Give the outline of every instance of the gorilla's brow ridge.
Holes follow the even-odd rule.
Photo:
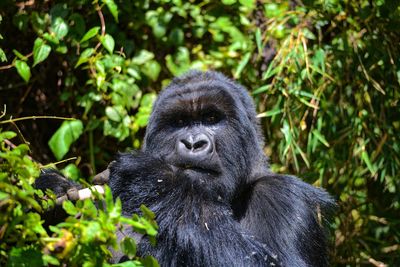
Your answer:
[[[185,115],[189,117],[195,118],[209,112],[216,112],[228,116],[235,116],[235,102],[231,95],[226,93],[222,88],[212,88],[211,90],[207,88],[200,88],[202,89],[193,91],[189,90],[182,92],[178,92],[172,96],[164,100],[164,105],[161,112],[162,112],[163,116],[168,116]]]

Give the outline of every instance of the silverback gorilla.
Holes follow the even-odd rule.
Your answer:
[[[159,95],[149,121],[142,150],[131,153],[119,154],[110,166],[109,184],[114,196],[122,200],[124,214],[140,213],[139,206],[143,203],[155,213],[159,228],[156,246],[152,246],[146,238],[140,238],[138,246],[138,255],[152,255],[164,266],[328,266],[326,231],[324,229],[324,214],[334,206],[334,202],[325,191],[313,187],[293,176],[274,174],[269,169],[266,157],[263,153],[264,142],[252,100],[244,88],[216,72],[193,71],[174,79]],[[113,260],[123,261],[124,257]]]

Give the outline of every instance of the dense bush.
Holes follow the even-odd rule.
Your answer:
[[[333,265],[400,264],[400,200],[399,193],[400,145],[398,132],[400,127],[400,49],[400,10],[398,1],[392,0],[256,1],[248,0],[200,1],[159,0],[155,1],[76,0],[18,2],[3,0],[0,5],[0,104],[5,104],[5,114],[0,122],[2,149],[0,156],[0,209],[5,218],[0,221],[0,262],[17,262],[30,254],[33,261],[81,263],[90,256],[101,261],[107,258],[106,246],[116,244],[111,232],[123,218],[107,216],[109,206],[119,210],[119,204],[107,203],[107,209],[84,215],[83,225],[76,227],[73,215],[66,223],[51,229],[54,234],[50,236],[40,226],[38,212],[49,205],[41,193],[32,189],[31,184],[38,173],[38,165],[29,160],[28,154],[37,162],[47,163],[74,157],[57,166],[74,179],[92,176],[107,165],[116,151],[139,146],[151,107],[157,93],[171,78],[191,68],[219,70],[241,82],[253,93],[267,140],[265,152],[270,156],[273,170],[296,173],[306,181],[325,187],[338,199],[339,207],[333,228],[334,233],[332,259]],[[102,245],[86,254],[81,252],[92,242],[76,239],[91,227],[104,234]],[[78,240],[78,244],[57,255],[48,252],[51,244],[64,239]],[[64,205],[74,210],[93,205],[86,201],[75,205]],[[42,115],[76,119],[62,121]],[[16,121],[26,116],[38,116],[29,120]],[[9,138],[15,135],[10,130],[18,133],[18,140]]]

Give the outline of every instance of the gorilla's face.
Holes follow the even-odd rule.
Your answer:
[[[248,177],[254,164],[253,159],[260,158],[260,141],[255,122],[255,113],[252,106],[248,107],[243,104],[243,97],[249,97],[243,88],[234,88],[229,80],[222,80],[219,74],[207,72],[202,76],[191,73],[172,82],[160,95],[155,105],[146,133],[144,150],[165,159],[171,166],[174,171],[184,176],[192,185],[200,190],[225,191],[217,193],[229,197],[241,182],[242,177]]]

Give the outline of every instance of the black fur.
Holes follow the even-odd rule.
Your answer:
[[[156,247],[151,246],[146,238],[142,238],[138,247],[139,255],[154,255],[163,266],[328,266],[326,233],[321,225],[325,221],[318,218],[335,204],[325,191],[313,187],[292,176],[274,174],[268,168],[267,160],[263,153],[264,143],[252,100],[244,88],[216,72],[200,72],[194,71],[173,80],[171,84],[162,91],[154,107],[148,126],[142,151],[126,154],[120,154],[110,168],[110,185],[115,197],[121,198],[125,215],[139,212],[139,206],[143,203],[156,213],[159,230]],[[198,153],[189,145],[182,146],[182,140],[192,140],[201,134],[209,150]],[[186,152],[179,149],[179,145],[190,150]]]
[[[42,191],[46,191],[46,189],[51,189],[56,196],[60,197],[66,194],[68,190],[72,188],[81,189],[82,186],[72,181],[67,179],[59,172],[53,169],[46,169],[42,171],[40,177],[36,179],[34,185],[36,189],[41,189]],[[68,214],[64,210],[61,205],[57,205],[52,209],[45,211],[42,217],[45,218],[44,225],[47,229],[51,225],[55,225],[60,222],[67,218]]]

